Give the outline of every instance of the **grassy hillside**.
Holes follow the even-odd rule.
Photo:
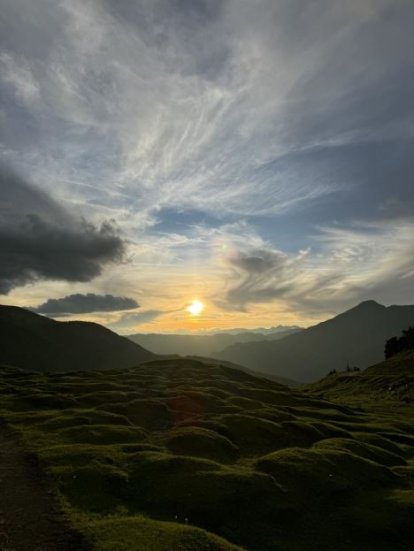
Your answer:
[[[392,415],[378,411],[373,414],[329,402],[231,368],[188,359],[154,361],[130,369],[64,373],[32,373],[7,366],[0,369],[0,414],[5,422],[20,434],[26,447],[33,450],[74,523],[87,537],[96,551],[208,551],[250,550],[254,551],[343,550],[409,550],[414,542],[414,417],[402,407]]]
[[[238,344],[225,349],[217,357],[263,372],[304,382],[312,382],[324,377],[331,369],[342,370],[348,365],[363,368],[381,361],[384,354],[384,344],[387,339],[398,334],[409,326],[414,324],[414,306],[395,306],[385,307],[373,301],[368,301],[331,319],[276,342],[265,342]]]
[[[2,342],[0,349],[0,363],[12,365],[33,370],[64,371],[86,369],[102,369],[114,367],[130,367],[150,359],[154,358],[154,354],[109,330],[97,324],[84,322],[59,322],[33,313],[18,307],[0,305],[0,333]]]
[[[367,401],[372,404],[379,403],[383,408],[385,404],[406,404],[414,407],[414,351],[406,351],[383,362],[372,366],[361,372],[353,372],[333,373],[316,383],[307,386],[307,390],[332,400],[366,405]]]

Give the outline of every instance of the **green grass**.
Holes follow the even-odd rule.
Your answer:
[[[57,436],[63,441],[67,442],[91,444],[106,444],[135,443],[145,439],[145,432],[139,427],[133,427],[118,425],[79,425],[57,430]]]
[[[407,463],[401,455],[390,451],[371,443],[356,441],[351,439],[339,438],[334,439],[330,439],[320,442],[315,445],[316,449],[323,450],[338,450],[346,451],[352,454],[375,462],[381,465],[390,466],[404,465]]]
[[[169,436],[166,443],[168,449],[174,454],[191,455],[197,457],[203,457],[226,463],[233,463],[239,456],[239,449],[227,438],[214,431],[205,428],[192,426],[179,428],[173,431]]]
[[[221,538],[202,529],[186,525],[183,518],[182,523],[174,522],[164,522],[149,519],[136,515],[131,517],[110,518],[101,520],[79,522],[79,526],[94,544],[95,551],[199,551],[241,551],[240,547],[233,545]]]
[[[38,456],[40,464],[69,515],[93,544],[95,551],[178,551],[229,551],[244,548],[252,551],[353,550],[404,551],[414,540],[413,514],[414,476],[414,412],[410,404],[387,401],[386,407],[366,396],[364,408],[351,409],[345,402],[330,402],[309,392],[292,391],[275,383],[224,367],[183,359],[152,362],[132,369],[54,374],[25,372],[11,368],[0,368],[0,417],[20,433],[24,444]]]

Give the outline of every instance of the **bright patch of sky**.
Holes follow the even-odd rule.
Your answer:
[[[95,319],[123,332],[266,326],[318,321],[368,298],[388,304],[412,302],[414,283],[414,190],[414,56],[414,3],[410,0],[127,0],[2,0],[0,23],[0,142],[1,168],[0,238],[8,268],[0,271],[1,301],[30,307],[76,295],[125,298],[140,305],[133,311],[84,312],[83,319]],[[202,314],[191,320],[185,308],[197,296],[206,304]],[[49,242],[59,226],[59,255]],[[65,246],[69,248],[70,268],[65,263]]]

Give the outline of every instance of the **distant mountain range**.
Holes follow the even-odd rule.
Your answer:
[[[347,366],[364,368],[381,361],[384,357],[384,346],[387,339],[400,334],[402,330],[414,324],[414,306],[394,306],[386,307],[374,301],[366,301],[353,308],[331,319],[277,341],[266,341],[232,344],[214,357],[243,365],[251,369],[304,382],[312,382],[324,377],[331,369],[344,370]]]
[[[122,337],[100,325],[86,322],[66,322],[56,321],[21,308],[10,306],[0,306],[0,363],[33,370],[52,371],[67,371],[130,367],[155,358],[157,354],[162,355],[210,356],[218,360],[240,365],[273,379],[284,378],[288,384],[296,381],[308,383],[323,378],[332,370],[343,371],[347,366],[364,368],[382,361],[384,357],[384,346],[387,339],[397,335],[414,323],[414,306],[394,306],[386,307],[373,301],[367,301],[331,319],[307,329],[278,327],[266,334],[248,331],[232,334],[225,332],[212,335],[173,335],[153,334]]]
[[[175,334],[137,334],[129,335],[128,338],[134,342],[156,354],[176,354],[186,356],[213,356],[217,354],[226,347],[239,343],[251,342],[268,340],[273,341],[278,340],[302,330],[302,329],[296,326],[280,326],[269,329],[247,330],[240,329],[221,332],[209,335]]]
[[[142,347],[100,325],[93,323],[75,321],[67,322],[59,322],[18,307],[0,305],[0,334],[1,338],[0,355],[0,363],[33,370],[48,371],[62,371],[85,370],[113,368],[127,368],[155,358],[155,355]]]

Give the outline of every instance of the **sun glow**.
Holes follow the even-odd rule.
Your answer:
[[[198,316],[204,309],[204,304],[200,301],[196,299],[187,307],[187,311],[192,315],[194,316]]]

